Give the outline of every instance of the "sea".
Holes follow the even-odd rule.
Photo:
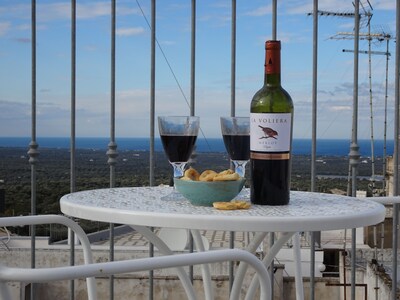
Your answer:
[[[350,149],[350,141],[345,139],[319,139],[317,142],[316,151],[318,156],[348,156]],[[116,138],[117,148],[119,150],[149,151],[150,147],[150,138],[132,138],[122,137]],[[102,137],[77,137],[75,141],[75,149],[89,149],[106,150],[111,139]],[[196,143],[196,152],[226,152],[222,138],[206,138],[199,137]],[[39,144],[39,148],[43,148],[66,149],[70,148],[70,139],[67,137],[38,137],[35,141]],[[0,147],[17,147],[28,148],[31,139],[28,137],[0,137]],[[292,147],[294,155],[311,155],[311,139],[294,139]],[[374,140],[374,157],[383,157],[385,147],[386,149],[386,155],[392,155],[394,147],[393,140],[387,140],[385,145],[384,140]],[[371,157],[372,147],[370,140],[358,140],[359,150],[361,156],[367,157]],[[154,146],[156,151],[163,151],[162,145],[159,138],[155,138]]]

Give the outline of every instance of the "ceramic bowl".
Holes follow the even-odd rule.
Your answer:
[[[237,196],[244,186],[245,180],[243,177],[238,180],[232,181],[215,181],[211,182],[182,180],[178,178],[174,178],[175,187],[185,198],[189,200],[191,204],[199,206],[212,206],[214,202],[225,202],[231,200]]]

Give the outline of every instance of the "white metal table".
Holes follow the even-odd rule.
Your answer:
[[[267,206],[253,205],[247,210],[220,211],[212,207],[193,206],[186,200],[167,201],[160,199],[173,191],[171,187],[135,187],[102,189],[76,192],[63,196],[60,201],[61,211],[67,215],[79,218],[97,221],[113,223],[128,224],[147,238],[164,254],[172,254],[172,251],[147,227],[161,227],[191,229],[196,247],[200,251],[204,251],[201,237],[198,230],[216,230],[257,232],[246,250],[254,253],[268,232],[281,232],[280,238],[272,247],[264,260],[266,267],[270,264],[283,245],[294,235],[294,243],[298,243],[298,232],[305,231],[318,231],[357,228],[376,224],[383,221],[385,216],[385,209],[382,204],[368,200],[330,194],[303,192],[291,192],[290,203],[285,206]],[[246,265],[242,264],[237,270],[231,295],[231,299],[238,299],[242,280],[246,271]],[[299,251],[294,251],[295,261],[297,260],[296,283],[296,294],[298,299],[303,299],[303,291],[301,279],[300,255]],[[203,266],[203,272],[204,282],[207,299],[212,299],[211,282],[208,266]],[[178,274],[189,296],[194,291],[190,291],[187,275],[183,270],[178,270]],[[256,289],[258,281],[254,279],[248,291],[249,299]],[[298,245],[294,245],[294,249],[299,249]]]

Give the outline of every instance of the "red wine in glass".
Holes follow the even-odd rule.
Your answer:
[[[249,133],[250,127],[250,122],[248,117],[220,117],[221,125],[221,129],[224,142],[226,149],[235,168],[235,172],[239,174],[239,176],[244,177],[245,173],[245,167],[250,157],[250,137]]]
[[[223,136],[223,140],[227,151],[231,159],[233,160],[248,161],[250,157],[250,136],[248,135],[232,135],[226,134],[224,135]]]
[[[161,134],[160,136],[164,150],[168,158],[171,163],[187,162],[193,150],[194,145],[198,135],[165,135]]]

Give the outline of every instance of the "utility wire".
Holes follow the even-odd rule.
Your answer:
[[[157,45],[160,50],[163,57],[166,62],[169,69],[181,93],[183,97],[189,108],[190,108],[190,105],[188,100],[180,84],[178,79],[173,70],[171,65],[164,52],[157,38],[155,38]],[[148,26],[151,30],[151,25],[148,20],[139,2],[139,0],[135,0]],[[200,126],[200,130],[201,134],[205,140],[209,150],[212,150],[207,138],[206,138],[204,133],[201,127]]]

